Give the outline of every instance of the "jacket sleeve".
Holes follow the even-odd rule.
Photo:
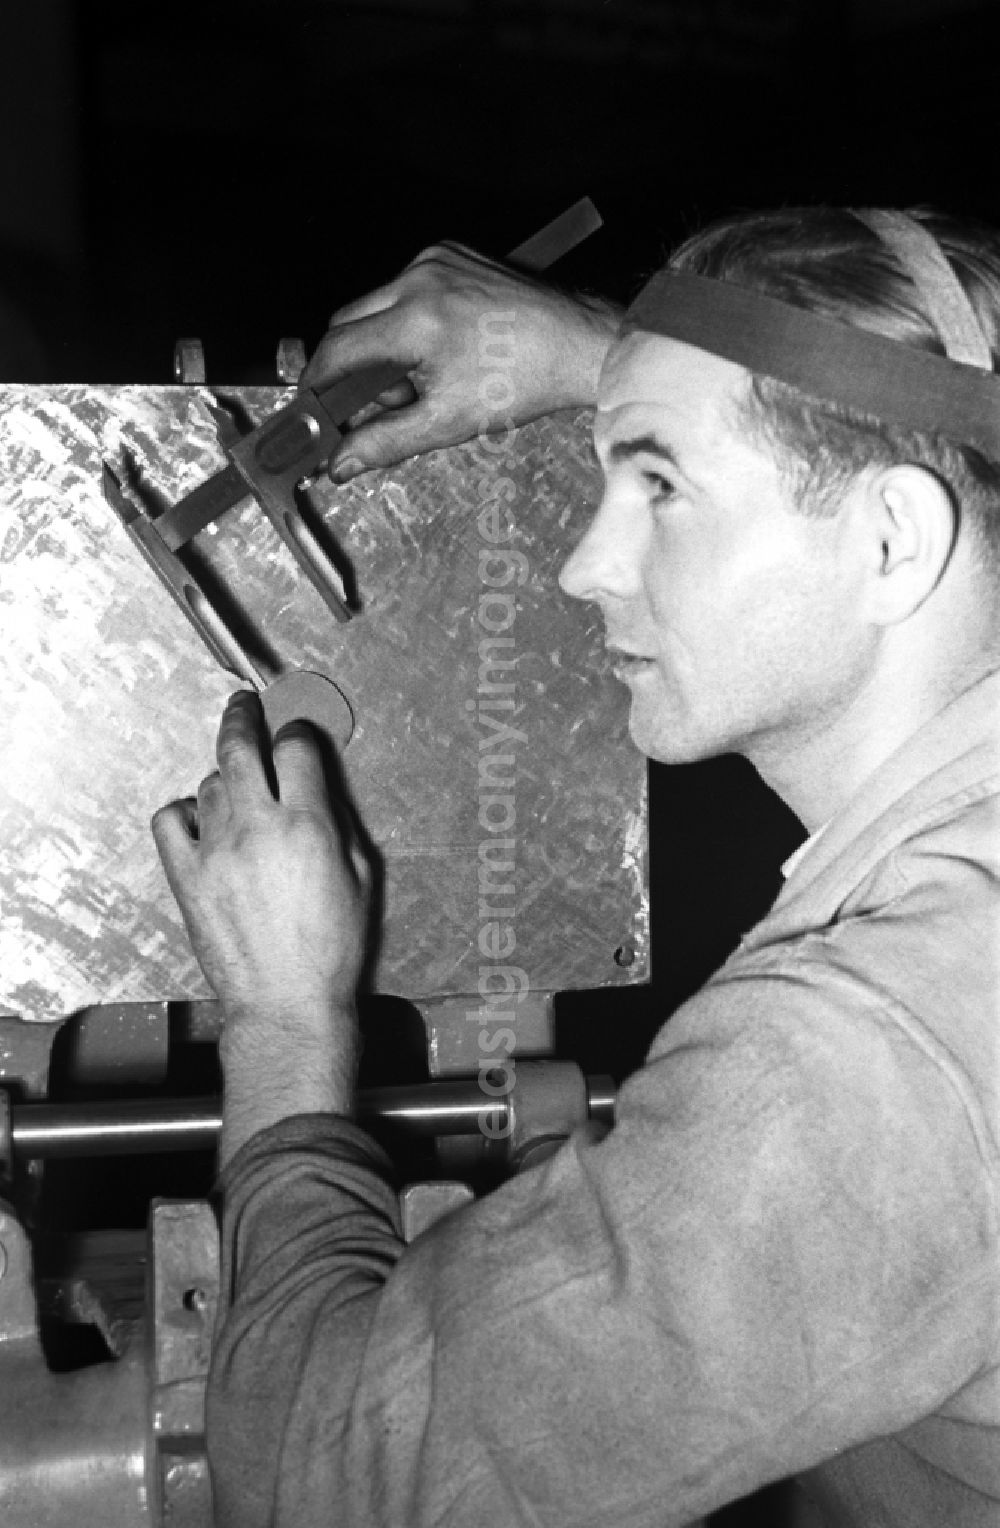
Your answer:
[[[384,1159],[350,1123],[303,1116],[257,1136],[230,1165],[223,1187],[224,1305],[209,1392],[208,1437],[220,1528],[464,1528],[476,1521],[550,1528],[667,1528],[929,1413],[983,1366],[998,1347],[996,1174],[973,1097],[892,1000],[810,957],[726,971],[674,1017],[620,1097],[618,1125],[603,1141],[581,1131],[550,1160],[445,1220],[404,1250]]]

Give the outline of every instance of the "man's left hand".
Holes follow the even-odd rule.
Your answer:
[[[314,1025],[352,1007],[363,957],[367,914],[367,869],[358,849],[346,841],[331,809],[319,747],[308,725],[296,724],[279,732],[273,750],[274,791],[268,778],[266,733],[260,702],[251,692],[233,694],[222,717],[217,744],[218,770],[203,781],[196,798],[174,801],[156,813],[151,827],[170,887],[177,901],[203,973],[222,1004],[228,1027],[250,1028]]]

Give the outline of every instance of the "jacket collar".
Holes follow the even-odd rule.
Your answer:
[[[871,774],[848,803],[792,856],[789,877],[765,923],[768,931],[759,942],[752,932],[742,948],[768,942],[797,925],[808,904],[809,921],[814,927],[819,903],[834,912],[877,864],[924,825],[935,820],[957,796],[981,792],[992,777],[1000,786],[1000,674],[999,670],[974,683],[929,720]]]

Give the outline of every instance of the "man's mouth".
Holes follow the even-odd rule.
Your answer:
[[[640,677],[643,673],[649,671],[653,668],[655,660],[645,656],[611,644],[607,649],[612,661],[613,671],[618,678],[624,681]]]

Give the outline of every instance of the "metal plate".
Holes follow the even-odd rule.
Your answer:
[[[264,668],[305,667],[329,674],[349,698],[357,727],[343,764],[354,803],[385,858],[384,935],[376,972],[377,989],[412,996],[475,991],[480,967],[502,961],[520,967],[533,990],[638,982],[648,977],[645,764],[627,736],[627,694],[608,672],[595,611],[564,598],[556,584],[557,567],[588,521],[598,488],[586,414],[566,414],[525,427],[497,451],[476,444],[430,455],[346,487],[313,490],[314,519],[347,555],[363,609],[348,625],[337,625],[255,505],[236,508],[194,544],[200,567],[231,599]],[[147,825],[153,811],[172,796],[189,793],[210,768],[220,708],[235,682],[218,669],[122,532],[100,495],[100,457],[120,462],[126,445],[142,469],[143,494],[164,507],[224,463],[202,389],[78,386],[0,389],[0,1009],[54,1019],[92,1002],[200,996],[206,992],[160,870]],[[487,903],[513,907],[514,952],[493,955],[478,882],[481,844],[512,838],[514,892]],[[495,550],[476,515],[489,502],[502,504],[516,563],[480,562]],[[512,643],[494,651],[517,666],[485,677],[515,689],[480,693],[480,644],[493,635]],[[288,397],[281,389],[246,389],[234,395],[254,423]],[[506,754],[495,786],[480,781],[480,758]],[[618,966],[613,953],[625,944],[637,952],[632,965]],[[518,579],[506,588],[489,587],[509,567]],[[516,709],[487,711],[482,702],[513,702]]]

